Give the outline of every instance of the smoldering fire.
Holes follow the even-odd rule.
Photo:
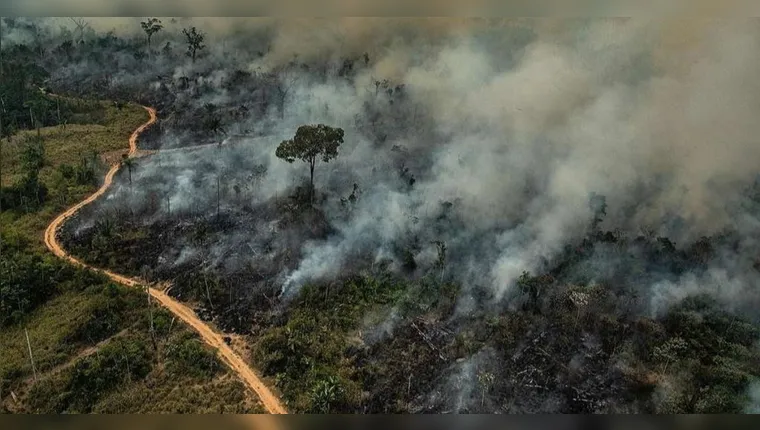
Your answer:
[[[760,27],[756,21],[725,22],[629,20],[433,20],[340,19],[327,21],[241,20],[230,26],[219,20],[196,21],[209,32],[208,48],[195,63],[183,56],[181,36],[168,30],[156,36],[154,47],[167,47],[165,53],[148,60],[103,48],[98,61],[91,55],[70,62],[51,55],[52,85],[61,89],[138,94],[170,115],[151,144],[164,148],[195,146],[204,132],[187,127],[207,109],[220,113],[227,133],[246,135],[239,142],[145,158],[132,175],[139,188],[123,183],[109,197],[110,204],[149,214],[142,222],[150,224],[182,212],[202,216],[218,212],[220,176],[228,189],[235,184],[251,184],[251,191],[230,193],[223,203],[230,212],[242,214],[244,205],[254,209],[250,222],[215,234],[213,246],[176,242],[162,254],[162,265],[171,267],[196,254],[216,271],[235,270],[243,265],[279,264],[271,274],[284,298],[293,298],[306,282],[332,280],[382,263],[399,273],[404,263],[396,250],[413,242],[411,257],[419,268],[435,267],[441,255],[440,242],[447,246],[441,275],[463,286],[459,313],[472,312],[468,297],[475,291],[489,291],[491,303],[508,306],[517,295],[516,284],[523,272],[538,273],[549,268],[568,246],[580,243],[592,228],[589,195],[605,195],[606,213],[598,227],[634,237],[645,231],[687,247],[705,236],[732,229],[741,241],[718,252],[706,271],[674,274],[664,269],[637,276],[646,305],[642,313],[656,315],[695,291],[709,293],[735,309],[752,311],[757,304],[757,207],[745,194],[757,176],[760,85],[754,77],[760,65]],[[326,229],[308,240],[272,228],[281,216],[271,206],[293,191],[305,169],[279,161],[274,154],[277,143],[292,136],[299,124],[327,123],[346,130],[337,160],[316,165],[316,188],[327,197],[317,205]],[[592,282],[624,274],[633,249],[598,249],[586,263]],[[296,248],[297,261],[283,265],[270,255]],[[340,198],[352,193],[354,183],[362,192],[348,212]],[[55,20],[46,20],[49,38],[66,38]],[[139,38],[139,27],[121,25],[114,31]],[[154,193],[169,203],[147,208]],[[117,24],[92,19],[93,25],[105,30]],[[25,41],[22,27],[14,38]]]

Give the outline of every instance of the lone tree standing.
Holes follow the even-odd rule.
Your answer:
[[[201,32],[197,31],[196,27],[193,27],[189,29],[183,29],[182,31],[186,38],[188,46],[187,56],[191,57],[193,64],[196,59],[197,51],[201,50],[205,48],[203,42],[205,38],[205,34]]]
[[[151,40],[153,35],[163,29],[163,26],[160,20],[156,18],[151,18],[146,21],[141,22],[141,26],[147,37],[147,45],[149,56],[151,53]]]
[[[344,134],[344,130],[340,128],[335,128],[322,124],[316,125],[306,125],[299,127],[293,139],[282,141],[276,150],[275,155],[289,163],[293,163],[297,158],[309,164],[310,170],[310,202],[313,203],[314,189],[314,170],[317,160],[320,159],[324,162],[328,162],[338,155],[338,148],[343,141]]]

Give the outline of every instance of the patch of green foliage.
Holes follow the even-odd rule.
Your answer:
[[[0,214],[0,412],[109,412],[120,413],[143,412],[227,412],[238,413],[263,411],[243,385],[224,368],[214,352],[168,312],[157,308],[149,312],[145,292],[111,283],[104,277],[62,262],[44,249],[42,233],[49,222],[65,207],[94,191],[105,166],[95,154],[126,149],[129,134],[148,117],[139,106],[116,106],[103,102],[85,102],[74,99],[53,99],[64,113],[70,108],[67,122],[34,131],[21,131],[0,140],[0,198],[3,204]],[[152,313],[154,332],[150,331]],[[10,135],[10,127],[3,128]]]
[[[412,284],[387,278],[360,277],[343,283],[328,285],[309,285],[304,287],[288,312],[285,324],[267,329],[254,343],[254,360],[263,373],[274,377],[277,385],[283,392],[293,410],[314,413],[361,411],[362,399],[367,369],[361,369],[355,361],[355,349],[364,347],[356,332],[365,326],[366,315],[373,313],[386,315],[395,308],[403,317],[425,312],[447,313],[453,305],[458,290],[451,284],[440,284],[427,280]]]
[[[696,296],[689,298],[671,310],[662,322],[666,334],[662,342],[652,346],[647,362],[659,370],[667,383],[661,392],[657,412],[668,413],[742,413],[748,401],[748,386],[760,376],[760,354],[756,343],[760,335],[760,328],[720,309],[719,305],[708,297]]]
[[[211,378],[217,375],[221,370],[221,364],[214,353],[210,351],[196,336],[192,336],[188,334],[173,340],[173,342],[167,345],[166,352],[166,370],[168,374],[175,376],[190,375],[197,378]]]
[[[28,395],[29,410],[38,413],[74,413],[91,412],[104,413],[149,412],[192,413],[203,412],[255,412],[260,411],[246,399],[244,387],[237,381],[228,377],[218,379],[222,366],[214,352],[210,351],[194,334],[181,327],[175,326],[173,333],[165,333],[157,351],[153,349],[149,334],[144,330],[130,330],[127,334],[115,338],[94,352],[77,360],[70,366],[32,385]],[[147,323],[144,314],[140,325]]]
[[[41,413],[94,412],[101,409],[118,412],[134,412],[146,408],[138,403],[120,406],[114,403],[114,397],[142,396],[153,389],[163,394],[149,393],[160,403],[151,405],[151,412],[258,412],[258,406],[247,397],[245,388],[228,374],[214,352],[167,311],[157,308],[149,312],[145,292],[116,285],[99,275],[69,266],[50,257],[38,255],[18,241],[0,256],[0,268],[7,270],[0,279],[3,327],[0,331],[0,404],[12,411]],[[193,399],[182,399],[178,391],[192,393]],[[28,350],[32,348],[34,368]],[[150,332],[152,314],[154,331]],[[237,403],[227,404],[234,397]],[[20,400],[14,401],[11,392]]]
[[[583,402],[566,404],[567,412],[612,411],[619,405],[637,404],[637,410],[656,413],[681,413],[742,412],[748,401],[748,385],[760,377],[760,352],[756,344],[760,331],[758,326],[725,311],[707,297],[691,297],[659,319],[646,318],[622,311],[614,291],[603,285],[562,285],[549,276],[535,276],[525,273],[518,283],[522,305],[512,310],[477,310],[473,315],[456,317],[455,331],[433,342],[421,334],[444,329],[444,321],[451,320],[458,289],[430,278],[417,282],[394,282],[387,279],[359,278],[328,285],[306,285],[276,325],[265,330],[254,342],[254,360],[264,374],[273,377],[294,411],[321,413],[330,412],[407,412],[417,396],[427,394],[438,387],[442,373],[458,362],[489,348],[498,357],[509,358],[477,371],[489,382],[479,393],[477,406],[491,412],[496,405],[529,399],[531,389],[520,386],[513,376],[532,368],[549,377],[546,389],[562,392],[572,386],[584,395]],[[387,318],[392,308],[396,317],[394,334],[366,346],[360,331]],[[573,369],[568,365],[584,350],[583,367]],[[369,315],[381,315],[368,324]]]
[[[0,255],[0,326],[7,326],[19,322],[38,306],[52,296],[60,279],[57,275],[61,273],[61,265],[44,258],[38,254],[26,252],[17,243],[12,246],[7,246],[8,241],[0,231],[0,240],[7,245]]]
[[[29,406],[32,411],[42,413],[56,413],[71,412],[86,413],[91,412],[92,405],[100,400],[103,396],[133,379],[144,379],[152,368],[149,346],[143,339],[131,337],[119,338],[100,348],[96,354],[92,354],[79,360],[69,369],[50,381],[34,384],[29,392]]]

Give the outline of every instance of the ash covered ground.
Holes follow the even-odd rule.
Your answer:
[[[123,169],[113,190],[66,225],[65,245],[87,261],[156,281],[172,281],[171,294],[194,303],[224,330],[251,335],[255,364],[271,377],[297,410],[321,412],[743,412],[757,403],[758,209],[758,83],[760,28],[757,21],[362,19],[317,20],[167,19],[147,47],[137,19],[91,20],[88,30],[65,29],[54,18],[35,22],[43,31],[25,31],[31,21],[19,19],[10,27],[18,44],[48,46],[42,58],[53,91],[143,102],[158,107],[160,121],[140,142],[141,148],[167,150],[138,159],[131,169]],[[346,130],[336,159],[315,165],[315,200],[309,201],[308,166],[277,159],[275,149],[301,125],[321,123]],[[206,35],[205,46],[191,59],[181,29],[195,27]]]

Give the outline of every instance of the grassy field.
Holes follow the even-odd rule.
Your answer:
[[[92,102],[81,106],[83,111],[79,117],[80,121],[93,123],[82,124],[78,123],[41,128],[39,134],[43,137],[47,162],[41,173],[43,180],[49,179],[56,167],[63,164],[76,164],[83,157],[93,153],[100,154],[128,149],[128,138],[137,127],[148,119],[148,113],[139,105],[128,104],[119,109],[109,102]],[[3,141],[3,184],[6,185],[16,179],[20,173],[19,156],[22,142],[29,136],[36,136],[37,132],[33,130],[24,130],[13,136],[10,143],[6,140]]]
[[[35,249],[43,251],[42,233],[49,222],[66,207],[78,201],[97,188],[94,184],[81,185],[61,180],[57,174],[61,166],[76,166],[84,160],[93,161],[99,178],[107,171],[108,166],[103,157],[118,152],[126,152],[128,148],[128,139],[134,129],[147,120],[148,114],[143,108],[137,105],[129,104],[120,109],[107,102],[83,102],[79,107],[80,111],[75,114],[78,123],[42,128],[39,133],[43,140],[45,159],[45,163],[40,172],[40,178],[50,191],[51,195],[40,209],[31,213],[12,211],[0,212],[0,224],[6,230],[30,240]],[[22,178],[22,163],[21,156],[26,141],[36,136],[36,131],[25,130],[18,133],[9,140],[1,140],[0,147],[3,156],[0,162],[0,185],[7,187]]]
[[[62,210],[95,190],[108,165],[103,155],[112,160],[127,149],[129,134],[149,117],[139,105],[129,105],[119,108],[109,102],[81,102],[68,100],[76,109],[70,124],[39,129],[44,149],[44,165],[39,172],[40,181],[50,190],[44,203],[33,210],[6,210],[0,213],[0,239],[3,243],[0,261],[0,411],[29,413],[100,412],[120,413],[159,412],[228,413],[264,412],[257,401],[199,338],[168,312],[148,303],[146,293],[114,284],[105,278],[60,262],[45,249],[42,238],[45,227]],[[21,179],[24,145],[38,136],[37,131],[23,131],[2,142],[2,186],[7,188]],[[92,163],[96,176],[90,183],[76,183],[61,176],[66,167],[80,163]]]

